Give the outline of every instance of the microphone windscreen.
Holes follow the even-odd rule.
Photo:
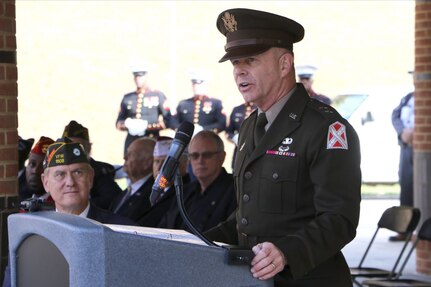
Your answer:
[[[187,121],[184,121],[179,127],[175,135],[175,139],[176,139],[182,142],[186,145],[188,144],[193,134],[194,130],[194,125],[191,123]]]

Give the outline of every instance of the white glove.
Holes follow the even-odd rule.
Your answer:
[[[233,141],[233,142],[237,147],[238,143],[239,134],[238,133],[234,135],[231,140]]]
[[[144,135],[148,125],[148,121],[140,119],[135,119],[127,118],[124,123],[125,123],[125,125],[128,129],[129,134],[135,136],[142,136]]]
[[[194,132],[192,137],[194,136],[198,133],[203,130],[203,127],[202,126],[198,124],[194,124]]]

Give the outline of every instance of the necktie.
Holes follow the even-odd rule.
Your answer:
[[[131,190],[132,192],[131,186],[128,186],[127,189],[127,191],[117,206],[114,211],[114,213],[117,213],[119,210],[130,197],[131,195]]]
[[[265,133],[265,126],[268,122],[265,113],[261,112],[263,113],[260,113],[257,119],[256,124],[254,131],[254,141],[256,147]]]

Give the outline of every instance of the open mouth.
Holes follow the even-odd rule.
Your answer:
[[[239,88],[244,88],[249,86],[249,83],[247,82],[242,82],[239,84]]]

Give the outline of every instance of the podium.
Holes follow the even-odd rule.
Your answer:
[[[11,276],[12,286],[24,287],[29,286],[68,286],[75,287],[102,286],[106,287],[139,286],[202,286],[211,287],[230,286],[273,286],[273,280],[262,281],[253,278],[249,270],[249,266],[227,264],[227,249],[219,247],[208,246],[195,236],[184,231],[180,231],[129,226],[104,225],[89,219],[77,216],[49,211],[10,215],[8,219]]]

